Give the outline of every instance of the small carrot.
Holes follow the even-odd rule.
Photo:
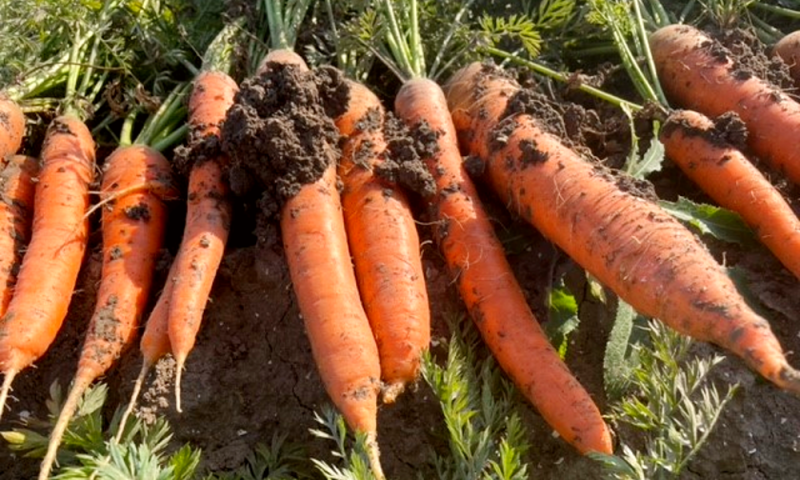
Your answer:
[[[728,51],[704,33],[689,25],[671,25],[658,30],[650,36],[649,41],[659,78],[667,96],[686,108],[698,111],[713,118],[729,111],[735,111],[748,127],[748,146],[773,168],[785,174],[792,182],[800,184],[800,152],[794,135],[778,133],[800,131],[800,105],[779,89],[768,82],[749,73],[738,70],[735,62]]]
[[[88,218],[84,215],[89,205],[89,185],[93,178],[95,155],[92,134],[81,120],[73,116],[62,116],[54,119],[48,129],[41,155],[41,171],[35,189],[35,206],[31,241],[26,251],[18,277],[16,289],[7,311],[0,319],[0,369],[5,376],[0,396],[0,415],[3,409],[11,383],[18,372],[29,366],[47,350],[60,328],[66,313],[84,255],[88,233]]]
[[[665,147],[666,155],[672,160],[719,205],[739,213],[755,231],[758,237],[793,274],[800,278],[800,221],[781,194],[741,152],[726,142],[716,130],[713,121],[696,112],[683,110],[671,113],[664,124],[659,137]]]
[[[430,341],[430,311],[419,249],[420,242],[407,197],[399,188],[381,180],[374,171],[383,161],[381,157],[387,146],[383,133],[385,112],[378,98],[364,85],[349,80],[349,103],[345,113],[336,119],[336,125],[342,135],[346,137],[338,171],[343,184],[342,201],[348,240],[353,258],[360,294],[378,346],[383,381],[382,398],[384,403],[392,403],[407,385],[418,378],[422,353],[428,349]]]
[[[773,46],[773,53],[782,59],[789,67],[790,73],[796,85],[800,86],[800,29],[785,36]]]
[[[222,258],[230,229],[232,210],[227,183],[223,178],[222,166],[229,163],[226,156],[220,153],[215,157],[195,162],[190,173],[186,223],[182,241],[174,262],[176,266],[172,277],[168,313],[168,330],[172,353],[176,360],[176,410],[181,411],[180,392],[181,374],[187,357],[194,345],[212,285]],[[194,88],[189,101],[189,123],[195,137],[200,139],[220,137],[220,125],[224,120],[238,90],[236,83],[225,72],[209,71],[200,74],[195,80]]]
[[[19,155],[9,156],[7,162],[0,172],[0,225],[6,225],[0,237],[0,288],[0,317],[5,314],[12,297],[17,276],[22,260],[24,249],[27,245],[30,238],[31,222],[33,214],[33,205],[35,185],[34,180],[38,174],[38,163],[35,158]]]
[[[7,155],[16,153],[21,146],[25,128],[25,118],[24,114],[17,103],[0,92],[0,160]]]
[[[161,153],[145,145],[132,145],[118,148],[106,161],[100,195],[113,197],[113,201],[103,212],[102,226],[103,234],[103,266],[96,307],[82,348],[74,380],[50,437],[47,452],[41,465],[39,480],[48,479],[62,437],[82,395],[91,383],[106,372],[132,339],[148,298],[156,261],[163,240],[166,224],[166,205],[159,193],[172,190],[169,164]],[[153,186],[133,193],[126,192],[136,186]]]
[[[456,73],[449,83],[448,100],[463,148],[485,160],[488,180],[494,190],[511,209],[527,220],[584,268],[642,314],[658,318],[676,330],[699,340],[713,342],[741,357],[752,369],[782,388],[800,395],[800,373],[790,366],[768,323],[748,307],[725,272],[699,240],[684,226],[653,203],[622,190],[611,173],[584,160],[554,136],[544,131],[531,115],[506,110],[511,97],[521,89],[514,81],[489,67],[473,64]]]

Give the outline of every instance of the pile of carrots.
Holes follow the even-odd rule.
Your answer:
[[[408,79],[395,99],[395,113],[418,134],[427,135],[436,148],[419,154],[436,182],[436,194],[420,199],[436,223],[435,236],[465,303],[489,347],[511,379],[560,435],[582,453],[614,451],[610,432],[594,402],[550,345],[526,302],[462,161],[462,153],[482,159],[486,181],[507,207],[527,221],[595,277],[641,313],[658,318],[680,332],[725,348],[779,388],[800,395],[800,373],[790,365],[768,322],[748,307],[722,268],[692,232],[652,202],[619,188],[618,174],[586,160],[545,129],[530,112],[514,110],[512,99],[523,89],[500,68],[472,63],[457,72],[443,87],[425,78]],[[25,117],[13,102],[0,96],[0,184],[4,226],[0,246],[0,368],[4,375],[0,404],[2,415],[13,378],[47,352],[66,316],[89,237],[89,212],[102,208],[103,270],[95,311],[88,328],[72,390],[54,432],[40,478],[47,479],[60,441],[82,392],[109,369],[134,338],[149,299],[156,260],[161,249],[166,225],[166,202],[180,197],[167,158],[146,145],[122,146],[104,161],[99,201],[93,206],[89,196],[95,173],[95,143],[85,123],[75,116],[58,116],[49,127],[38,161],[17,154],[25,131]],[[430,309],[420,255],[420,241],[411,205],[414,194],[376,175],[386,154],[385,109],[366,86],[346,79],[350,103],[334,121],[343,140],[334,160],[319,178],[303,186],[280,207],[280,228],[294,289],[323,383],[350,427],[369,436],[373,473],[383,479],[377,446],[378,401],[389,404],[418,380],[422,356],[430,344]],[[171,352],[177,362],[176,405],[180,412],[180,376],[201,325],[211,288],[225,250],[233,215],[233,198],[225,175],[232,160],[222,151],[190,158],[186,223],[180,247],[141,337],[142,368],[124,423],[148,371],[161,357]],[[683,106],[715,117],[736,109],[749,131],[749,147],[792,181],[800,183],[800,152],[792,135],[772,136],[773,131],[800,131],[800,104],[764,81],[730,74],[730,61],[707,54],[709,38],[682,25],[653,35],[651,42],[666,92]],[[688,109],[671,114],[661,134],[668,154],[718,202],[739,209],[788,269],[800,278],[800,223],[784,199],[737,148],[715,137],[713,121]],[[188,127],[194,140],[221,144],[227,111],[238,101],[236,81],[221,71],[204,71],[197,76],[188,103]],[[308,69],[303,59],[288,49],[276,49],[267,56],[262,68]],[[747,197],[735,197],[720,180],[703,185],[700,170],[722,170]],[[794,62],[800,55],[777,51]]]

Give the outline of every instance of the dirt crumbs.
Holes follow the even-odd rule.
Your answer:
[[[438,152],[438,138],[440,134],[435,131],[425,121],[411,129],[394,115],[388,114],[385,127],[387,146],[385,160],[375,172],[381,177],[391,182],[396,183],[424,197],[430,197],[436,193],[436,182],[424,163],[424,159],[434,157]]]

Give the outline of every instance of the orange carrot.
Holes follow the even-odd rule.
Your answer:
[[[506,111],[510,97],[521,89],[514,81],[478,64],[461,69],[449,82],[448,100],[464,149],[485,160],[488,182],[509,208],[527,220],[577,262],[642,314],[658,318],[676,330],[700,340],[713,342],[738,355],[753,369],[782,388],[800,395],[800,374],[789,365],[767,321],[751,310],[738,293],[733,283],[699,240],[684,226],[653,203],[622,190],[611,173],[583,159],[541,128],[536,120],[528,114]]]
[[[779,57],[789,66],[790,74],[794,80],[796,85],[800,86],[800,29],[785,36],[779,41],[775,45],[772,52]]]
[[[419,250],[420,242],[407,197],[398,187],[381,180],[374,171],[383,161],[382,156],[386,147],[383,131],[385,116],[384,110],[379,100],[366,86],[348,80],[350,97],[346,111],[335,120],[341,134],[346,137],[339,168],[339,175],[343,183],[342,202],[349,243],[353,258],[360,294],[378,346],[383,381],[382,398],[384,403],[392,403],[408,384],[418,379],[422,354],[430,344],[430,311]]]
[[[5,314],[13,293],[18,271],[22,261],[23,252],[28,243],[30,235],[35,185],[34,180],[38,173],[38,164],[35,158],[19,155],[10,156],[0,172],[0,225],[6,225],[0,237],[0,301],[0,317]]]
[[[56,457],[58,446],[83,394],[93,381],[105,373],[131,342],[148,298],[156,260],[163,241],[166,223],[166,206],[159,192],[168,192],[172,189],[169,162],[157,151],[141,144],[118,148],[106,161],[100,195],[114,198],[108,207],[103,209],[102,229],[103,233],[103,266],[96,307],[80,354],[78,368],[71,387],[50,437],[47,452],[41,465],[39,480],[47,480]],[[144,187],[135,192],[127,192],[136,187]]]
[[[230,229],[232,209],[229,197],[229,189],[223,178],[222,166],[229,163],[226,156],[220,154],[216,157],[195,162],[190,174],[186,223],[182,241],[175,259],[174,276],[170,278],[171,286],[168,313],[168,330],[172,353],[176,360],[176,409],[181,412],[180,392],[181,374],[185,361],[195,342],[212,285],[222,258]],[[189,122],[194,136],[200,139],[220,136],[220,125],[233,102],[238,86],[227,74],[216,71],[202,72],[196,79],[192,95],[189,102]]]
[[[800,184],[800,152],[794,135],[779,132],[800,132],[800,105],[779,89],[766,81],[739,70],[727,50],[702,32],[688,25],[671,25],[660,29],[651,35],[649,41],[660,80],[668,97],[684,107],[714,117],[729,111],[737,112],[748,128],[748,146],[775,169],[785,174],[792,182]]]
[[[436,236],[451,271],[457,280],[460,293],[485,341],[500,365],[530,402],[534,405],[548,423],[568,442],[583,453],[595,451],[610,454],[613,448],[610,433],[593,400],[573,376],[550,343],[530,309],[474,187],[462,164],[455,131],[442,89],[435,82],[425,79],[415,79],[405,83],[395,99],[395,112],[413,129],[425,124],[429,130],[437,133],[438,153],[426,162],[437,183],[437,194],[432,206],[436,225]]]
[[[25,124],[25,118],[24,114],[17,104],[17,103],[10,99],[0,92],[0,160],[7,155],[16,153],[20,148],[24,134]]]
[[[672,160],[719,205],[739,213],[755,231],[758,237],[792,273],[800,277],[800,221],[781,194],[741,152],[726,142],[716,130],[712,121],[703,115],[693,111],[676,111],[669,116],[661,131],[660,138],[665,147],[666,155]]]
[[[46,351],[55,337],[65,317],[86,248],[88,232],[88,218],[84,215],[89,205],[88,190],[93,177],[95,146],[89,130],[81,120],[72,116],[62,116],[54,119],[48,130],[41,155],[42,167],[35,189],[35,206],[31,241],[24,256],[14,295],[7,311],[0,320],[0,369],[5,375],[0,397],[0,415],[12,381],[18,372],[30,365]]]

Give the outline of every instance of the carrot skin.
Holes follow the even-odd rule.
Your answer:
[[[412,127],[425,120],[433,131],[439,132],[439,154],[426,162],[438,185],[433,214],[437,220],[436,235],[451,271],[456,276],[460,293],[474,321],[499,364],[526,397],[560,435],[582,453],[593,452],[612,453],[612,443],[610,433],[597,407],[587,392],[576,380],[550,343],[532,312],[506,258],[504,250],[496,235],[474,187],[463,166],[454,128],[443,92],[437,84],[429,80],[412,80],[402,87],[395,100],[395,112]]]
[[[457,73],[451,81],[448,96],[454,120],[466,150],[486,161],[487,179],[495,191],[511,209],[527,220],[583,267],[642,314],[660,319],[676,330],[699,340],[713,342],[741,357],[750,367],[780,387],[800,394],[800,375],[787,363],[780,345],[766,321],[748,307],[729,278],[700,241],[684,226],[653,203],[625,192],[616,185],[614,176],[584,160],[554,137],[541,129],[535,119],[524,113],[504,114],[509,97],[520,88],[513,81],[496,74],[482,75],[483,66],[474,64]],[[504,134],[504,142],[493,141],[500,128]]]
[[[31,364],[45,352],[55,337],[65,317],[85,252],[88,234],[88,219],[84,216],[89,204],[88,189],[93,177],[95,146],[90,132],[83,122],[76,118],[63,116],[54,119],[49,128],[41,154],[42,165],[35,191],[35,206],[31,241],[26,251],[18,277],[15,293],[4,316],[0,320],[0,369],[5,372],[17,372]]]
[[[796,85],[800,87],[800,30],[787,34],[773,46],[773,53],[782,59],[789,67],[791,75]]]
[[[39,166],[35,158],[19,155],[8,157],[8,162],[0,172],[0,225],[6,225],[0,240],[0,294],[0,317],[5,314],[11,299],[17,279],[17,273],[22,262],[23,252],[29,241],[32,221],[35,185],[34,180],[38,174]]]
[[[796,184],[800,184],[800,153],[795,136],[791,134],[780,135],[774,132],[800,132],[800,105],[779,89],[765,80],[749,75],[736,72],[734,62],[728,53],[707,35],[693,27],[685,25],[672,25],[660,29],[651,35],[649,41],[660,80],[667,96],[685,108],[698,111],[713,118],[729,111],[735,111],[748,127],[748,146],[766,162]]]
[[[714,135],[714,125],[712,121],[700,113],[683,110],[670,114],[661,131],[660,138],[665,147],[666,155],[672,160],[719,205],[739,213],[754,230],[759,238],[791,272],[800,277],[800,221],[780,193],[740,151],[729,145],[716,142],[708,136]]]
[[[25,128],[25,116],[17,103],[10,99],[0,92],[0,159],[17,152],[21,146]]]
[[[430,313],[419,248],[420,242],[407,197],[400,188],[382,181],[373,171],[383,162],[381,156],[386,147],[383,131],[385,114],[378,98],[366,86],[350,81],[350,102],[347,112],[335,120],[340,132],[345,138],[338,172],[343,184],[342,203],[349,244],[352,253],[360,295],[376,340],[379,353],[383,382],[382,399],[384,403],[392,403],[408,384],[418,379],[423,351],[428,349],[430,341]],[[370,114],[377,124],[358,126],[359,121],[365,121]]]

